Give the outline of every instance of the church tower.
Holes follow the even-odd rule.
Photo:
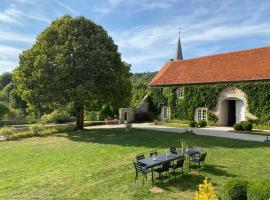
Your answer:
[[[174,60],[183,60],[183,56],[182,51],[180,38],[180,34],[179,32],[179,36],[177,44],[176,55]]]

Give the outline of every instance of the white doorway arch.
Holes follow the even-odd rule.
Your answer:
[[[248,104],[247,99],[245,93],[241,90],[237,88],[226,88],[221,92],[219,97],[217,101],[216,112],[216,114],[219,120],[218,121],[219,126],[232,126],[236,123],[249,119],[256,119],[256,117],[249,112],[248,109]]]

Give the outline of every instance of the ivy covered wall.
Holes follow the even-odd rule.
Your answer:
[[[184,86],[184,99],[177,99],[175,90],[179,87],[174,86],[170,87],[154,87],[150,89],[149,108],[152,113],[159,114],[162,106],[169,106],[171,110],[171,118],[177,119],[188,120],[193,120],[196,108],[201,107],[206,107],[209,109],[208,118],[211,121],[217,121],[215,115],[210,111],[215,109],[220,92],[226,88],[231,87],[235,87],[241,90],[246,94],[248,102],[248,109],[252,114],[256,116],[261,123],[265,122],[270,120],[270,81],[260,81],[258,82],[232,83],[220,84],[189,85]]]

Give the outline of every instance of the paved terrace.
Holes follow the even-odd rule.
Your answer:
[[[203,135],[207,136],[220,137],[227,138],[244,140],[251,141],[263,142],[266,140],[267,136],[257,135],[253,135],[240,133],[230,132],[228,131],[234,130],[230,127],[212,127],[208,128],[194,128],[192,129],[196,135]],[[184,128],[168,127],[160,125],[155,125],[148,123],[133,123],[132,126],[134,128],[141,129],[154,130],[158,131],[171,132],[182,133],[186,131],[188,129]],[[126,126],[122,124],[120,125],[106,125],[92,126],[84,127],[87,129],[104,129],[119,128],[123,128]]]

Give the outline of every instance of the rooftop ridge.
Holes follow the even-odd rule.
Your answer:
[[[182,60],[171,60],[167,62],[181,62],[194,60],[206,58],[219,56],[223,55],[234,54],[245,52],[256,51],[254,50],[263,49],[270,48],[270,46],[264,46],[262,47],[258,47],[250,49],[239,50],[235,50],[227,52],[213,54],[199,57],[190,58]]]

